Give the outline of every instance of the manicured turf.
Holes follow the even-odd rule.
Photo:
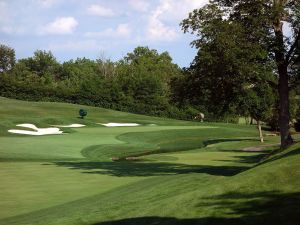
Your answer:
[[[256,224],[297,224],[300,218],[300,143],[284,151],[276,151],[270,156],[271,150],[276,149],[272,144],[279,142],[278,137],[267,137],[264,151],[254,152],[242,150],[250,146],[260,146],[255,127],[251,126],[216,123],[198,123],[143,116],[97,108],[59,103],[39,103],[0,98],[0,217],[0,224],[7,225],[14,224],[18,225],[27,224],[80,225],[168,224],[221,224]],[[53,124],[61,124],[82,123],[88,125],[83,128],[67,128],[63,130],[69,134],[38,137],[10,134],[6,130],[14,128],[17,123],[33,123],[40,127],[48,127]],[[140,127],[121,127],[109,128],[96,124],[108,122],[141,123]],[[78,118],[78,111],[81,107],[87,109],[88,115],[84,120]],[[111,160],[118,157],[119,161]]]

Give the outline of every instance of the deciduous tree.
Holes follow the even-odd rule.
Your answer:
[[[234,26],[235,28],[240,27],[241,33],[246,34],[238,38],[243,43],[248,43],[253,47],[253,51],[246,51],[245,44],[235,46],[241,50],[241,52],[247,52],[239,57],[246,57],[238,62],[244,61],[246,69],[250,63],[251,67],[257,65],[261,66],[268,62],[274,63],[274,71],[273,75],[276,80],[273,84],[278,84],[277,88],[279,95],[279,121],[281,137],[281,147],[284,148],[291,144],[292,140],[289,129],[290,114],[289,111],[289,89],[292,85],[289,81],[295,81],[296,77],[299,77],[299,71],[296,65],[299,60],[300,18],[300,2],[297,0],[213,0],[203,8],[193,11],[187,19],[183,20],[182,25],[185,32],[189,32],[196,33],[198,37],[192,44],[199,49],[198,57],[195,58],[194,64],[201,60],[201,52],[206,44],[215,42],[220,45],[220,41],[216,39],[220,33],[218,30],[221,24],[226,24],[227,27]],[[233,39],[238,36],[234,29],[231,35],[226,34],[227,38]],[[284,22],[290,26],[289,32],[285,34],[283,28]],[[238,52],[233,48],[229,48],[224,52],[230,57],[231,52]],[[258,56],[256,62],[251,59],[248,64],[249,58],[247,54]],[[266,80],[259,76],[253,78],[257,80],[261,79]],[[227,40],[224,45],[224,49],[229,44]],[[231,63],[232,68],[237,68],[234,63]],[[236,70],[240,71],[244,69],[241,67]],[[225,66],[230,69],[230,64]],[[255,51],[257,47],[260,51]],[[262,55],[267,53],[266,57]]]

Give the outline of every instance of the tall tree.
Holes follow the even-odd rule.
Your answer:
[[[170,84],[172,78],[179,75],[182,72],[176,64],[172,63],[172,59],[167,52],[158,53],[157,50],[139,46],[129,53],[121,60],[116,65],[116,72],[117,76],[116,79],[121,88],[122,92],[126,99],[126,104],[135,106],[130,108],[136,108],[135,112],[142,113],[161,114],[167,111],[169,106]]]
[[[228,24],[237,23],[247,34],[243,39],[250,43],[257,44],[268,53],[269,60],[273,61],[276,66],[276,71],[273,76],[277,78],[279,98],[279,121],[281,137],[281,147],[284,148],[292,143],[289,127],[290,114],[289,111],[289,81],[294,74],[295,77],[295,67],[292,66],[297,59],[297,49],[299,49],[300,29],[300,1],[296,0],[212,0],[208,5],[201,9],[195,10],[182,22],[182,26],[185,32],[189,32],[196,33],[200,38],[192,43],[201,51],[202,49],[202,42],[206,38],[204,34],[213,26],[207,26],[217,22],[228,22]],[[290,29],[286,35],[283,30],[284,21],[290,25]],[[237,35],[232,32],[231,36]]]

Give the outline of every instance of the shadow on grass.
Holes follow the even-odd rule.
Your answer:
[[[257,163],[261,161],[267,154],[268,153],[260,153],[262,154],[257,154],[246,156],[235,156],[233,157],[237,159],[237,162],[246,163]]]
[[[260,153],[265,154],[270,154],[271,151],[269,150],[262,150],[256,151],[244,149],[218,149],[218,152],[228,152],[243,153],[251,153],[256,154]],[[256,148],[255,146],[254,148]]]
[[[233,159],[231,160],[216,160],[214,161],[228,162],[245,163],[258,163],[263,159],[270,153],[262,153],[258,154],[257,152],[252,152],[254,153],[246,156],[233,156]],[[242,150],[241,152],[243,152]]]
[[[279,149],[273,151],[270,155],[271,156],[275,155],[275,156],[269,159],[267,159],[262,163],[267,163],[273,161],[287,157],[295,155],[300,154],[300,147],[298,148],[297,148],[293,150],[286,153],[285,154],[285,150]],[[295,144],[300,143],[300,142],[296,142]]]
[[[84,173],[97,174],[103,174],[116,176],[120,177],[127,176],[147,176],[170,175],[180,174],[195,173],[204,173],[212,175],[221,176],[232,176],[237,174],[248,169],[248,167],[236,166],[222,166],[200,165],[202,166],[194,165],[179,164],[169,163],[157,163],[135,162],[133,161],[129,162],[122,161],[118,162],[56,162],[55,165],[61,166],[68,167],[72,169],[77,169],[84,170]]]
[[[212,139],[204,141],[203,144],[206,146],[214,144],[217,144],[225,142],[234,142],[249,141],[257,141],[257,139],[251,138],[221,138],[219,139]]]
[[[147,225],[294,225],[299,224],[300,218],[300,193],[261,192],[246,194],[233,192],[213,197],[214,198],[204,199],[204,202],[195,206],[206,209],[212,206],[213,212],[218,212],[218,216],[210,216],[199,218],[189,218],[159,217],[145,217],[129,218],[118,220],[95,223],[92,225],[136,225],[140,224]]]

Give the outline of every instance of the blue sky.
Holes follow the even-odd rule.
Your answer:
[[[196,53],[195,49],[192,49],[189,44],[195,37],[188,34],[183,34],[179,25],[182,20],[187,17],[189,12],[204,5],[209,0],[88,0],[0,0],[0,43],[8,45],[16,50],[17,59],[32,56],[34,51],[38,49],[43,50],[50,50],[60,62],[81,57],[86,57],[92,59],[103,57],[109,58],[115,61],[120,59],[133,50],[136,46],[147,46],[151,48],[156,49],[160,52],[168,51],[176,64],[182,67],[189,65]]]

